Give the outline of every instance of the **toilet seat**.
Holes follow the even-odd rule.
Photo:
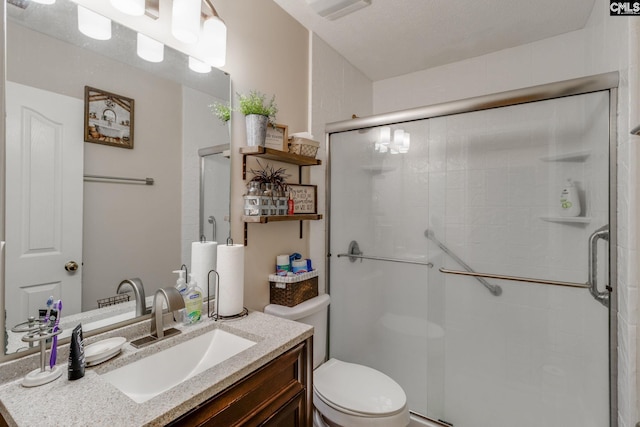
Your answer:
[[[373,421],[379,420],[382,425],[389,426],[393,425],[406,426],[410,420],[406,404],[406,396],[403,390],[396,382],[386,375],[374,369],[364,366],[345,362],[335,359],[331,359],[314,370],[314,405],[324,416],[341,425],[379,425]],[[359,419],[363,424],[356,423]]]

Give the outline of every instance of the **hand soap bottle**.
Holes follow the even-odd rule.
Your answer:
[[[571,179],[567,179],[566,186],[562,189],[560,199],[560,215],[564,217],[576,217],[580,215],[581,211],[580,202],[578,194],[577,189]]]
[[[182,270],[176,270],[172,272],[179,275],[175,287],[185,299],[185,295],[188,288],[185,278],[185,271],[181,269]],[[185,309],[179,309],[176,320],[180,322],[185,322]]]
[[[198,287],[196,282],[193,278],[192,274],[189,274],[189,282],[187,291],[183,295],[185,306],[184,324],[188,325],[196,323],[200,321],[202,312],[203,296],[202,290]]]

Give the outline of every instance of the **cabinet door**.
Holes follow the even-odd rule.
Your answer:
[[[170,424],[174,426],[227,426],[307,426],[307,410],[306,391],[309,386],[307,375],[302,374],[310,356],[306,343],[303,343],[291,349],[228,389],[211,398]]]
[[[286,405],[282,407],[269,419],[259,425],[266,427],[301,427],[305,426],[305,408],[304,393],[300,392],[290,401]]]

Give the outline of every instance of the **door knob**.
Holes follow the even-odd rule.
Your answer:
[[[74,272],[78,270],[78,264],[74,261],[70,261],[65,264],[65,270],[69,272]]]

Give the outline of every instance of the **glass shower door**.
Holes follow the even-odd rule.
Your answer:
[[[609,280],[607,239],[589,239],[609,223],[609,92],[588,94],[436,118],[331,135],[330,290],[332,296],[330,355],[340,359],[369,365],[391,376],[405,389],[411,411],[461,427],[545,426],[552,427],[600,427],[609,425],[609,367],[608,308],[594,298],[584,286],[593,270],[603,291]],[[559,199],[568,179],[574,184],[581,213],[567,217]],[[410,134],[409,152],[391,149],[398,129]],[[365,259],[344,257],[351,241],[356,241]],[[530,278],[537,282],[497,280],[492,275]],[[467,273],[471,269],[489,277],[470,277],[441,271]],[[600,253],[590,269],[591,248]]]

